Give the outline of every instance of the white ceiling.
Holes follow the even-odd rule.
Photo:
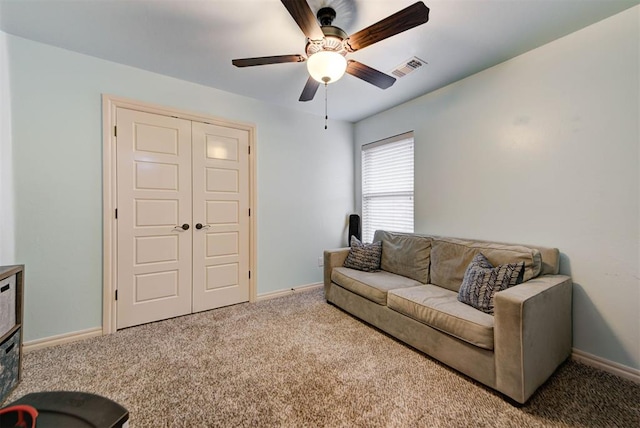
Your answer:
[[[293,63],[244,68],[234,68],[230,61],[235,58],[289,54],[304,54],[305,37],[279,0],[0,0],[0,29],[7,33],[97,57],[193,82],[317,115],[324,115],[324,95],[321,87],[313,101],[302,103],[297,100],[308,77],[304,63]],[[414,55],[429,64],[399,80],[389,89],[383,90],[349,75],[328,86],[330,118],[356,121],[437,89],[530,50],[638,4],[640,0],[423,0],[430,9],[430,19],[428,23],[349,55],[354,59],[386,73]],[[333,24],[351,34],[415,2],[415,0],[307,0],[314,13],[322,6],[332,5],[338,14]]]

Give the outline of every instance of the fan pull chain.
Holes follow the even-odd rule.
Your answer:
[[[326,131],[327,127],[328,116],[327,99],[327,89],[328,85],[326,81],[324,85],[325,87],[325,126],[324,128]]]

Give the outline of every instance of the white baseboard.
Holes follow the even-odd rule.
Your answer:
[[[288,289],[280,290],[264,293],[258,295],[256,301],[266,300],[281,297],[293,294],[297,292],[303,291],[307,291],[313,289],[322,287],[325,284],[321,283],[313,283],[311,284],[303,285]]]
[[[636,383],[640,383],[640,370],[623,365],[573,348],[571,358],[574,360],[582,363],[602,370],[632,381]]]
[[[84,330],[62,334],[34,340],[23,343],[23,352],[27,353],[35,350],[49,347],[73,342],[103,335],[103,331],[102,327],[97,327]]]

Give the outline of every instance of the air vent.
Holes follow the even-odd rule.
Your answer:
[[[416,57],[412,57],[395,68],[391,73],[395,77],[401,78],[415,71],[421,67],[427,64],[426,62]]]

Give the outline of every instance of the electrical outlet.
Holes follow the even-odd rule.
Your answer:
[[[318,265],[319,267],[323,267],[323,257],[321,256],[322,257],[318,257]]]

